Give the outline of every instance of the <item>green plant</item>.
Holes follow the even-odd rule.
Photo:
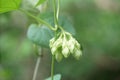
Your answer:
[[[53,0],[52,3],[53,1],[54,16],[53,13],[49,13],[49,15],[47,17],[43,15],[42,15],[39,17],[34,16],[34,15],[27,11],[21,8],[20,7],[21,1],[23,0],[1,0],[0,3],[0,13],[3,13],[14,10],[18,10],[26,14],[36,20],[39,23],[35,24],[35,23],[30,25],[28,29],[27,35],[30,40],[35,44],[35,52],[38,56],[38,58],[36,64],[36,65],[33,76],[33,80],[36,80],[37,73],[40,61],[42,54],[42,52],[39,52],[38,47],[39,46],[41,46],[41,51],[43,46],[51,49],[52,56],[51,71],[51,77],[45,80],[60,80],[61,76],[62,75],[58,74],[54,76],[54,60],[55,58],[58,62],[62,60],[63,57],[67,58],[71,53],[77,60],[82,55],[81,46],[78,42],[72,35],[76,34],[75,33],[75,31],[73,27],[69,21],[63,16],[59,16],[60,2],[60,0]],[[35,6],[36,7],[40,5],[46,1],[47,0],[39,0]]]

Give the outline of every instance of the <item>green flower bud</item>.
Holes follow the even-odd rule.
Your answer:
[[[76,59],[80,59],[78,58],[82,55],[82,51],[80,49],[80,45],[76,39],[72,37],[72,35],[68,32],[64,32],[66,31],[59,33],[55,39],[55,37],[50,40],[50,44],[49,45],[51,49],[52,55],[54,55],[56,59],[58,62],[62,60],[63,56],[66,58],[71,54],[69,53],[72,53]]]
[[[69,55],[69,49],[67,47],[63,47],[65,48],[62,48],[62,54],[65,55],[63,56],[67,58]]]
[[[62,45],[62,39],[60,38],[56,40],[54,44],[54,46],[59,47]]]
[[[62,43],[62,48],[65,48],[66,46],[66,41],[64,39]]]
[[[55,38],[52,38],[50,41],[49,47],[50,46],[51,48],[54,42],[55,42]]]
[[[55,56],[55,58],[59,63],[61,61],[63,57],[61,53],[57,52]]]
[[[69,49],[71,53],[73,53],[75,45],[74,47],[74,43],[73,40],[70,39],[67,44],[68,44]]]
[[[57,48],[56,47],[52,47],[51,49],[52,55],[55,55]]]
[[[79,50],[81,46],[80,45],[77,40],[76,42],[75,40],[75,45]]]
[[[77,49],[74,54],[74,57],[77,59],[79,59],[82,54],[82,51]]]

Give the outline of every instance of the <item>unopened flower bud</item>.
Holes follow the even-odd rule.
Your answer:
[[[64,39],[62,43],[62,48],[65,48],[66,46],[66,41]]]
[[[76,50],[74,54],[74,57],[77,59],[79,59],[82,54],[82,51],[80,50]]]
[[[55,56],[56,59],[59,63],[61,61],[63,57],[61,53],[57,52]]]
[[[76,39],[72,37],[72,35],[68,32],[65,31],[58,34],[58,35],[50,40],[50,44],[49,44],[51,49],[52,55],[54,55],[56,59],[58,62],[61,61],[63,56],[66,58],[70,55],[71,52],[72,56],[73,54],[76,59],[80,59],[78,58],[82,55],[82,51],[79,49],[81,48],[80,45]]]
[[[56,47],[52,47],[51,49],[52,55],[55,55],[57,48]]]
[[[69,40],[67,44],[68,44],[69,49],[71,53],[73,53],[75,45],[74,47],[74,43],[73,40]]]
[[[80,43],[79,45],[78,41],[76,41],[75,44],[77,48],[80,48]]]
[[[63,56],[67,58],[69,55],[69,49],[66,47],[62,49],[62,54],[65,55]]]
[[[59,47],[60,47],[62,43],[62,38],[61,40],[60,38],[56,40],[54,44],[54,46]]]
[[[52,38],[50,41],[49,47],[50,46],[51,48],[54,42],[55,42],[55,38]]]

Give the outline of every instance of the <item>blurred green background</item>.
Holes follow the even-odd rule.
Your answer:
[[[74,25],[76,32],[76,37],[78,41],[82,44],[83,48],[83,57],[82,55],[79,61],[78,61],[71,57],[69,59],[65,59],[60,62],[61,63],[56,62],[55,65],[55,74],[59,73],[62,74],[62,80],[120,80],[120,0],[60,0],[61,2],[61,11],[60,13],[70,17]],[[9,12],[4,14],[0,14],[0,80],[31,80],[36,60],[36,56],[33,50],[33,46],[32,42],[27,39],[26,35],[27,29],[31,22],[35,22],[33,19],[28,17],[24,14],[18,11],[12,11],[14,12]],[[37,80],[42,80],[50,76],[51,52],[48,49],[44,49],[43,56],[42,60],[41,61]],[[32,5],[29,0],[24,0],[22,6],[33,13],[35,13],[39,12],[37,9],[31,8]],[[46,8],[49,12],[52,9],[48,6],[52,6],[50,1],[48,0],[48,5]],[[29,3],[24,3],[27,1]]]

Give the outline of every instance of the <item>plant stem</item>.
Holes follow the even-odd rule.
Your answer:
[[[58,24],[59,13],[60,5],[60,1],[58,0],[58,3],[57,6],[58,4],[57,9],[56,15],[57,21]]]
[[[36,64],[33,75],[33,79],[31,80],[36,80],[37,76],[37,74],[39,66],[41,59],[41,58],[42,57],[38,56]]]
[[[33,18],[40,23],[44,24],[52,30],[55,31],[56,29],[49,24],[43,20],[39,18],[38,18],[32,14],[28,12],[23,9],[18,9],[22,12],[23,12],[29,16]]]
[[[34,71],[32,80],[36,80],[38,71],[39,65],[40,64],[43,51],[42,47],[41,49],[40,47],[40,51],[37,45],[34,45],[34,51],[37,56],[37,59]]]
[[[52,55],[52,59],[51,70],[51,80],[55,80],[53,79],[54,73],[54,55]]]
[[[55,28],[57,28],[57,24],[56,13],[56,0],[53,0],[53,4],[54,12],[54,20]]]
[[[58,23],[59,11],[59,0],[58,1],[54,0],[53,0],[53,4],[54,12],[54,20],[56,30],[59,26],[58,27],[59,24]],[[57,6],[56,4],[57,2]]]
[[[59,0],[58,1],[54,0],[53,0],[53,4],[54,12],[54,19],[55,27],[56,31],[59,26],[58,22],[59,12]],[[54,77],[54,55],[52,55],[52,59],[51,68],[51,80],[54,80],[53,75]],[[56,5],[57,3],[57,7]]]

